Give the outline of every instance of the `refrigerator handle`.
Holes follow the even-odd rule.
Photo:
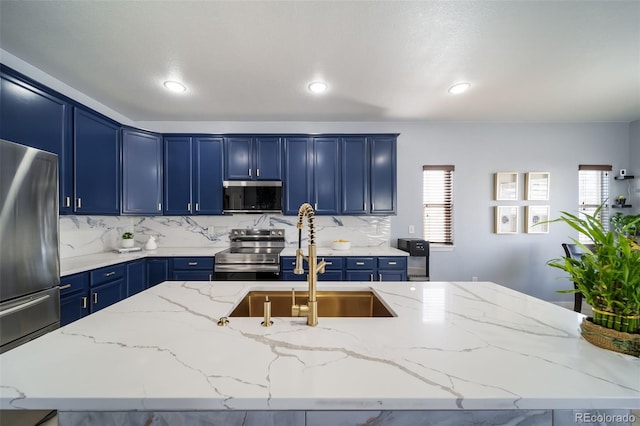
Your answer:
[[[41,303],[50,297],[50,295],[45,295],[38,298],[22,304],[0,311],[0,317],[8,315],[12,313],[26,309],[37,304]]]

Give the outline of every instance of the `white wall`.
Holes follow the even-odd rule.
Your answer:
[[[629,162],[629,166],[628,170],[629,174],[635,176],[632,186],[630,203],[634,206],[632,210],[635,214],[640,214],[640,120],[630,123],[630,141]]]

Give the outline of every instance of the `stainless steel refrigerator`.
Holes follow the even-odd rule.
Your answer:
[[[58,155],[6,141],[0,139],[0,354],[59,327],[60,322],[59,281],[60,268],[59,263],[58,171]]]

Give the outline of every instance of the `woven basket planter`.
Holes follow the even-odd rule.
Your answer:
[[[638,357],[640,357],[640,334],[636,333],[627,333],[603,327],[594,323],[591,318],[584,318],[581,324],[581,333],[584,338],[591,343],[599,347],[621,353]]]

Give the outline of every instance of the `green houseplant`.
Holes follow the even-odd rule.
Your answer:
[[[129,248],[134,246],[133,233],[131,232],[124,232],[122,235],[122,247],[127,248]]]
[[[585,253],[580,259],[565,257],[549,261],[547,265],[566,271],[576,285],[576,289],[560,290],[565,293],[581,293],[594,310],[593,323],[611,329],[628,333],[640,333],[640,248],[632,239],[627,237],[629,231],[640,224],[640,217],[625,222],[615,231],[607,231],[597,217],[604,205],[600,205],[593,215],[584,214],[579,216],[565,212],[558,218],[549,222],[564,222],[591,240],[595,246],[592,250],[573,238],[573,241],[581,247]]]

